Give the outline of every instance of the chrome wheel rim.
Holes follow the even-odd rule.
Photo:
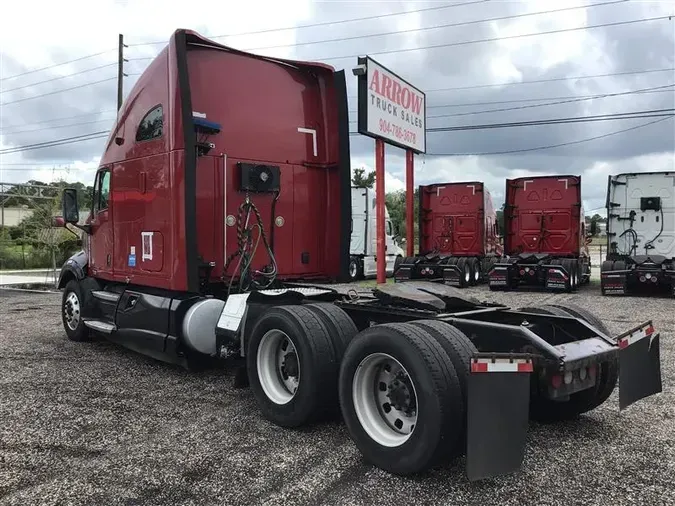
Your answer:
[[[70,292],[67,297],[63,308],[64,314],[64,319],[68,328],[73,331],[76,330],[79,324],[81,315],[81,310],[79,298],[75,292]]]
[[[465,264],[464,271],[465,269],[465,281],[468,283],[470,281],[471,277],[470,269],[468,264]]]
[[[357,418],[365,431],[373,441],[385,447],[399,447],[411,437],[417,423],[418,411],[418,400],[414,384],[407,371],[398,360],[387,354],[378,352],[369,355],[361,361],[355,372],[352,383],[352,398]]]
[[[256,360],[259,381],[266,396],[273,402],[280,405],[286,404],[292,400],[298,389],[300,377],[300,365],[296,347],[290,337],[284,331],[273,329],[265,333],[259,345]]]
[[[351,278],[355,278],[356,276],[357,271],[357,267],[355,262],[351,262],[349,268],[349,273]]]

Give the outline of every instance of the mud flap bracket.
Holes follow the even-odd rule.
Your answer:
[[[533,370],[532,356],[524,354],[511,355],[475,354],[471,362],[471,371],[468,378],[467,433],[467,455],[466,472],[469,480],[474,481],[517,471],[522,463],[527,435],[530,397],[530,374]]]
[[[655,332],[651,321],[623,334],[616,339],[619,347],[619,405],[621,411],[632,404],[646,397],[662,392],[662,383],[660,357],[660,334]]]

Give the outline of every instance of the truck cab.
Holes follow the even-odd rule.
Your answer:
[[[607,192],[607,256],[601,267],[601,287],[603,295],[624,295],[633,291],[649,292],[666,291],[675,296],[675,171],[628,173],[609,176]]]
[[[411,258],[405,258],[397,270],[395,276],[396,281],[401,281],[422,279],[438,281],[461,288],[475,285],[486,280],[488,271],[500,257],[502,252],[496,212],[492,200],[491,193],[483,182],[468,181],[430,184],[419,187],[419,256]]]
[[[58,285],[65,290],[64,324],[71,338],[83,337],[89,328],[103,331],[134,348],[166,351],[182,334],[187,348],[191,348],[190,329],[177,329],[187,308],[207,297],[221,300],[209,312],[216,319],[228,294],[259,288],[275,288],[282,280],[346,280],[349,262],[350,221],[335,223],[334,216],[350,216],[350,166],[345,73],[324,64],[266,58],[228,48],[188,30],[178,30],[137,81],[124,102],[106,142],[95,179],[91,214],[87,224],[80,225],[75,189],[64,192],[64,221],[82,229],[86,233],[85,249],[65,262]],[[154,329],[148,319],[167,323]]]
[[[352,281],[375,276],[377,272],[377,265],[376,258],[377,244],[376,199],[374,190],[369,188],[351,187],[352,209],[349,276]],[[396,243],[397,234],[391,221],[387,207],[385,205],[385,234],[386,272],[387,276],[393,275],[396,263],[402,259],[404,250]]]
[[[506,180],[504,223],[504,259],[493,267],[489,275],[489,289],[513,289],[521,285],[542,286],[551,291],[574,291],[581,285],[590,282],[591,268],[581,193],[581,175],[531,176]]]

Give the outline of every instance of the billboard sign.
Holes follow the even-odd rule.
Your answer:
[[[366,56],[357,58],[359,66],[354,72],[358,77],[358,132],[374,138],[379,138],[390,144],[421,154],[426,153],[426,97],[424,93],[372,59]]]

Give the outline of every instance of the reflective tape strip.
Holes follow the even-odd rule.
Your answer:
[[[649,337],[653,334],[655,329],[651,324],[645,328],[641,329],[630,335],[622,338],[618,341],[618,346],[622,349],[627,347],[644,338]]]
[[[533,372],[533,363],[528,359],[494,359],[473,359],[471,365],[471,372],[477,373],[486,372]]]

